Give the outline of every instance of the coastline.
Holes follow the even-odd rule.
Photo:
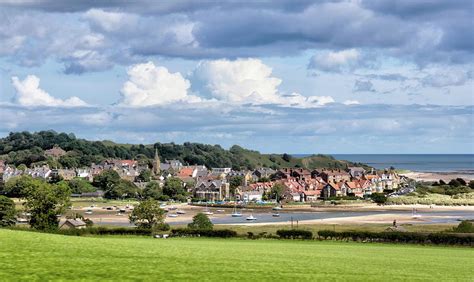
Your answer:
[[[471,180],[474,180],[474,173],[460,172],[452,171],[454,172],[426,172],[410,171],[406,171],[408,172],[403,172],[399,175],[404,176],[415,180],[416,181],[423,181],[430,182],[442,180],[446,182],[447,184],[451,179],[461,178],[465,180],[467,182]]]

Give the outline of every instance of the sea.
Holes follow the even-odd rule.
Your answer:
[[[353,162],[359,162],[367,164],[377,169],[383,169],[393,167],[397,169],[403,169],[421,172],[442,172],[446,173],[451,172],[456,172],[470,174],[474,174],[474,154],[330,154],[335,158],[339,160],[347,160]],[[296,154],[292,156],[298,157],[309,156],[306,154]]]

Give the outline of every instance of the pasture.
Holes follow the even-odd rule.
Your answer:
[[[258,281],[292,280],[296,281],[335,280],[368,281],[411,280],[442,281],[447,280],[472,281],[472,265],[474,265],[474,249],[466,247],[448,247],[368,243],[303,241],[190,238],[155,239],[144,237],[122,237],[118,236],[98,237],[77,237],[0,229],[0,281],[37,280],[154,280],[158,281],[167,280]]]

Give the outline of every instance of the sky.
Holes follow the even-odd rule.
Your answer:
[[[123,143],[194,142],[217,144],[227,148],[235,144],[266,153],[393,153],[474,153],[474,1],[400,0],[307,1],[303,0],[218,1],[88,0],[0,0],[0,137],[18,131],[56,130],[91,140],[110,140]]]

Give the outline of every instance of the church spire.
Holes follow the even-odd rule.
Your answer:
[[[155,146],[155,153],[153,165],[153,172],[155,175],[159,175],[160,171],[160,164],[161,164],[158,152],[158,150]]]

